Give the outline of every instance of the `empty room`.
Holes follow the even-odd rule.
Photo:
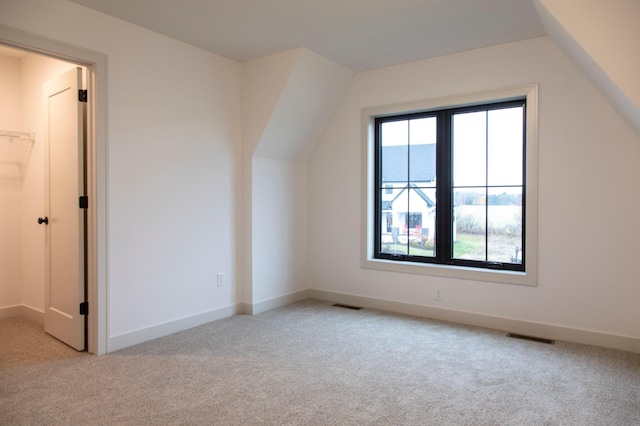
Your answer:
[[[634,265],[640,249],[640,57],[640,4],[634,0],[423,0],[272,1],[268,0],[0,0],[0,424],[485,424],[640,425],[640,283]]]

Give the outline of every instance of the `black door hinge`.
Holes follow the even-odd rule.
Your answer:
[[[79,307],[79,311],[80,315],[88,315],[88,312],[89,306],[87,301],[80,303]]]
[[[78,92],[78,98],[79,102],[87,102],[88,95],[87,90],[79,89]]]
[[[83,209],[87,209],[88,207],[88,196],[80,196],[79,199],[79,208]]]

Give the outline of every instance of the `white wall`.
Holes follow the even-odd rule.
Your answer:
[[[296,49],[243,63],[243,141],[245,168],[244,195],[246,224],[243,228],[245,245],[244,270],[247,277],[242,301],[250,305],[247,310],[254,313],[294,300],[308,287],[307,255],[308,247],[307,233],[308,225],[307,164],[335,110],[345,92],[353,73],[307,49]]]
[[[20,170],[16,165],[3,159],[3,153],[2,146],[0,146],[0,315],[3,308],[21,305],[22,301],[22,280],[20,267],[21,251],[20,228],[21,206],[21,187]],[[22,131],[22,122],[20,112],[21,105],[20,86],[20,59],[12,57],[0,56],[0,119],[0,130],[9,131]]]
[[[637,307],[640,291],[635,264],[640,248],[640,200],[635,196],[640,178],[640,145],[638,137],[550,39],[546,37],[521,42],[496,46],[357,74],[313,158],[310,167],[310,288],[451,310],[640,338],[640,311]],[[360,269],[361,232],[361,108],[505,88],[539,82],[539,280],[537,287],[478,282]],[[435,287],[444,289],[444,302],[434,302]],[[353,223],[353,227],[336,228],[335,223]]]
[[[253,157],[253,215],[252,222],[253,244],[253,263],[252,267],[253,299],[255,305],[274,298],[289,295],[308,288],[307,275],[308,227],[307,164]]]
[[[5,56],[0,53],[0,93],[2,93],[0,100],[0,130],[19,131],[23,131],[21,117],[20,74],[21,70],[19,57]]]
[[[234,182],[239,132],[239,71],[238,64],[139,29],[127,27],[130,38],[112,47],[109,53],[109,262],[110,332],[116,335],[235,304],[235,186]],[[225,273],[226,287],[216,287],[217,272]]]
[[[21,217],[21,196],[20,181],[10,180],[0,177],[0,319],[2,315],[2,309],[22,305],[22,280],[20,264],[21,258],[20,221]]]
[[[242,211],[243,216],[242,225],[239,229],[243,244],[243,252],[238,266],[243,275],[243,285],[238,294],[238,300],[247,306],[247,311],[252,311],[251,305],[255,302],[253,287],[254,266],[253,257],[254,253],[253,244],[254,237],[252,229],[253,220],[253,184],[254,180],[253,163],[253,155],[262,138],[295,65],[301,53],[301,49],[294,49],[243,63],[242,71],[242,157],[243,165],[242,187],[238,189],[242,194]],[[263,289],[261,293],[265,297],[264,280],[261,285]],[[277,297],[276,293],[270,294],[268,298]]]
[[[0,24],[107,55],[108,67],[107,85],[108,117],[107,127],[108,249],[107,257],[108,339],[113,349],[115,339],[134,333],[136,337],[123,344],[132,344],[150,336],[135,333],[235,305],[235,266],[236,169],[239,165],[240,128],[240,64],[63,0],[9,0],[1,4]],[[226,273],[226,287],[216,287],[216,272]]]

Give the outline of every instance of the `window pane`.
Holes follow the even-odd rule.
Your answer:
[[[454,186],[484,186],[486,183],[486,111],[469,113],[462,113],[454,115],[452,119],[453,168],[453,180]]]
[[[410,255],[434,257],[433,244],[433,238],[435,226],[435,204],[433,195],[428,194],[435,194],[435,189],[431,188],[419,188],[412,185],[408,191],[409,197],[409,211],[405,225],[407,229],[407,234],[409,245],[409,251]]]
[[[454,202],[453,257],[459,259],[486,261],[486,196],[484,192],[475,188],[459,188],[454,191]]]
[[[504,188],[489,188],[488,207],[488,261],[507,263],[522,263],[522,258],[522,192],[521,188],[508,187]]]
[[[435,182],[436,168],[436,125],[437,121],[436,117],[426,117],[428,118],[412,119],[409,123],[409,163],[410,167],[409,174],[409,181],[414,184],[419,185],[424,185]]]
[[[406,196],[402,197],[402,193],[406,192],[405,188],[392,187],[392,194],[388,193],[386,188],[381,190],[380,198],[381,202],[380,223],[380,252],[391,254],[408,254],[408,248],[407,239],[400,234],[403,229],[403,224],[399,222],[404,219],[403,213],[406,212],[407,204]],[[404,198],[404,203],[399,199]]]
[[[398,210],[406,208],[406,203],[403,208],[399,203],[394,202],[394,198],[402,190],[394,187],[390,195],[386,189],[382,190],[380,196],[381,203],[380,222],[380,252],[392,254],[407,254],[408,251],[406,242],[403,244],[400,240],[399,230],[401,229],[398,220]]]
[[[501,185],[522,185],[523,173],[523,107],[517,107],[488,111],[488,185],[492,186]]]
[[[408,163],[409,165],[408,142],[409,120],[400,120],[402,121],[384,122],[381,126],[381,145],[380,149],[381,159],[381,184],[390,183],[407,183],[409,179]]]
[[[404,145],[408,144],[408,120],[398,120],[400,121],[382,122],[382,146]]]
[[[426,117],[424,118],[410,120],[410,144],[436,144],[436,133],[437,117]]]

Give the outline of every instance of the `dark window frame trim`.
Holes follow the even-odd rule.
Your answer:
[[[453,146],[451,141],[452,131],[452,118],[457,114],[497,110],[523,106],[523,162],[522,191],[522,216],[523,220],[522,241],[524,247],[526,239],[526,118],[526,96],[519,99],[504,101],[494,101],[482,104],[464,107],[444,108],[439,110],[405,114],[401,114],[385,117],[375,117],[374,125],[375,157],[375,216],[374,221],[375,243],[374,256],[379,259],[384,259],[396,261],[401,260],[420,263],[432,263],[444,265],[461,266],[476,268],[509,270],[522,272],[526,270],[526,252],[521,263],[505,263],[499,262],[459,259],[452,257],[453,235],[453,189],[452,174]],[[378,230],[382,229],[382,200],[380,192],[386,186],[380,181],[382,172],[381,137],[381,127],[385,123],[425,118],[436,117],[438,121],[437,132],[438,143],[436,148],[437,192],[439,200],[436,209],[436,235],[446,236],[436,240],[436,255],[432,257],[404,254],[393,254],[381,252],[381,236]],[[477,188],[490,188],[488,184]]]

